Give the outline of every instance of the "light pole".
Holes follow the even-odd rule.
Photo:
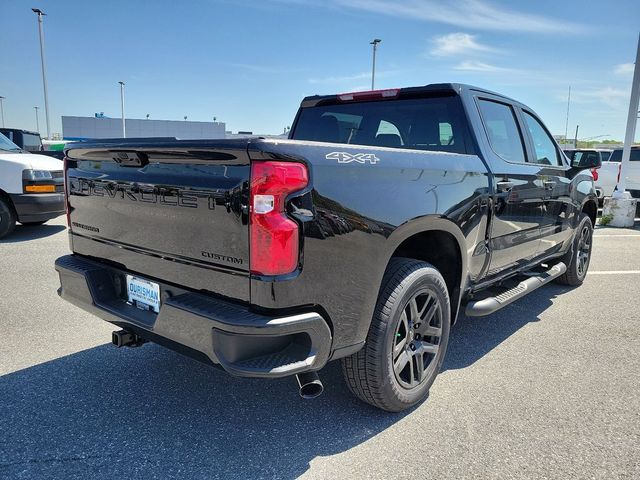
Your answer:
[[[627,185],[626,182],[630,160],[631,146],[634,140],[637,123],[638,113],[638,108],[640,101],[640,36],[639,34],[637,47],[628,114],[624,143],[618,174],[618,179],[616,188],[610,198],[605,198],[603,206],[603,217],[607,215],[612,217],[609,226],[629,228],[634,226],[635,216],[637,208],[637,199],[633,198],[632,193],[626,190]]]
[[[37,132],[40,133],[39,126],[39,121],[38,112],[39,108],[38,106],[34,106],[35,111],[36,119]]]
[[[620,179],[617,188],[618,195],[624,195],[626,188],[626,174],[628,169],[630,158],[631,144],[633,143],[637,124],[638,112],[638,107],[640,100],[640,35],[639,35],[635,62],[634,73],[632,81],[632,85],[625,137],[620,167]]]
[[[49,109],[48,97],[47,82],[46,72],[45,51],[44,44],[43,21],[42,17],[47,14],[36,8],[32,8],[32,11],[37,14],[38,20],[39,36],[40,44],[41,60],[42,74],[44,94],[45,112],[47,133],[47,139],[50,139],[50,132]]]
[[[373,46],[373,54],[372,69],[371,90],[374,90],[375,82],[375,77],[376,57],[376,53],[378,44],[383,40],[380,39],[375,39],[369,43]]]
[[[0,96],[0,114],[2,122],[2,126],[4,128],[5,126],[4,113],[3,104],[3,100],[6,98],[2,96]]]
[[[121,105],[122,127],[122,134],[123,138],[126,138],[125,111],[124,96],[124,88],[125,84],[123,81],[119,81],[121,97]]]

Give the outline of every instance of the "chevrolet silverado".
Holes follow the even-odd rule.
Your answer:
[[[401,411],[424,400],[442,365],[451,327],[459,316],[486,316],[553,280],[575,286],[582,284],[588,269],[597,207],[590,162],[571,165],[533,109],[509,98],[480,88],[457,84],[435,84],[419,87],[308,97],[302,101],[288,139],[253,138],[240,140],[125,140],[67,145],[65,175],[71,253],[56,260],[62,298],[119,327],[112,339],[116,346],[138,346],[152,340],[242,377],[274,377],[297,375],[301,396],[312,397],[323,391],[317,372],[330,361],[340,359],[348,388],[362,400],[387,411]]]

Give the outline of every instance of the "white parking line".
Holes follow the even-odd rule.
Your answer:
[[[618,271],[588,271],[587,274],[590,275],[609,275],[630,274],[640,274],[640,270],[622,270]]]
[[[595,238],[608,237],[636,237],[640,238],[640,234],[603,234],[599,235],[594,233],[593,237]]]

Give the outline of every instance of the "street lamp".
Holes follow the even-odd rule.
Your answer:
[[[373,56],[372,69],[371,90],[374,90],[375,80],[376,55],[377,48],[378,44],[383,40],[380,39],[375,39],[369,43],[373,46]]]
[[[126,138],[126,133],[125,116],[124,95],[124,89],[125,83],[121,81],[119,81],[121,97],[121,106],[122,128],[122,134],[123,138]]]
[[[39,121],[38,112],[39,108],[38,106],[34,106],[36,118],[37,132],[40,133],[39,126]]]
[[[49,109],[48,97],[47,82],[46,72],[45,51],[44,44],[43,21],[42,17],[46,15],[42,10],[36,8],[32,8],[32,11],[37,14],[38,20],[39,36],[40,44],[41,60],[42,74],[44,94],[45,112],[47,133],[47,139],[51,138],[50,137],[50,132]]]
[[[2,96],[0,96],[0,114],[2,122],[2,126],[4,128],[5,126],[4,113],[3,104],[3,100],[6,98]]]

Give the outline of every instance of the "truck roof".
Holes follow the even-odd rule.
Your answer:
[[[503,98],[510,102],[519,104],[520,102],[506,96],[490,90],[468,84],[454,83],[435,83],[422,86],[413,87],[395,88],[372,91],[350,92],[351,93],[366,94],[368,92],[398,91],[397,96],[410,96],[433,93],[442,93],[459,94],[463,91],[469,91],[480,92]],[[309,107],[316,106],[322,103],[336,101],[342,96],[347,95],[347,92],[342,94],[320,95],[306,96],[301,103],[301,107]]]

